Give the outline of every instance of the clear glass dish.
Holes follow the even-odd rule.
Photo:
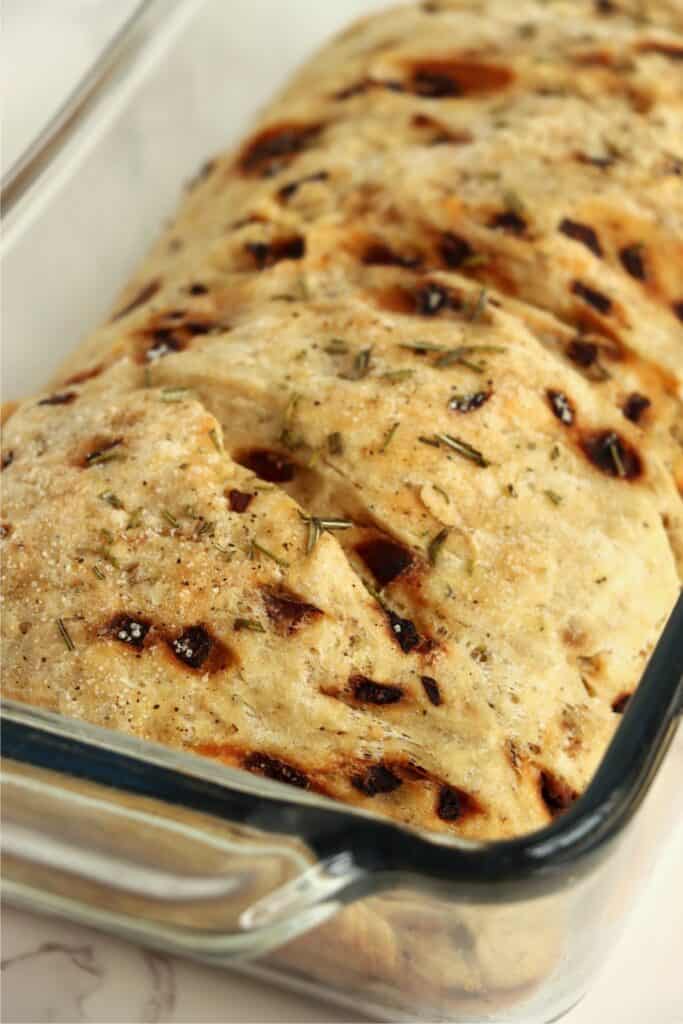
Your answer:
[[[353,1007],[375,1019],[543,1024],[560,1016],[582,996],[603,960],[671,827],[679,801],[676,774],[659,768],[683,708],[683,605],[679,603],[588,792],[547,829],[512,841],[474,843],[412,831],[308,794],[218,764],[7,701],[2,711],[4,895],[12,903],[71,918],[167,951],[250,971]],[[92,324],[107,312],[126,277],[175,204],[180,186],[209,154],[239,138],[255,108],[266,100],[291,65],[350,16],[381,5],[362,0],[320,5],[261,0],[257,17],[243,17],[249,6],[217,0],[154,0],[144,3],[2,188],[7,215],[2,245],[4,368],[4,398],[34,391]]]

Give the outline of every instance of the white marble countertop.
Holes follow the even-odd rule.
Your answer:
[[[2,921],[2,1020],[8,1024],[85,1021],[100,1024],[127,1022],[240,1022],[351,1021],[350,1013],[289,993],[281,992],[238,973],[207,968],[144,951],[126,943],[62,921],[4,907]],[[3,0],[3,29],[2,90],[11,97],[3,112],[4,167],[8,166],[42,125],[116,24],[136,5],[133,0]],[[683,1024],[683,887],[680,868],[683,863],[683,825],[671,838],[600,978],[587,998],[566,1017],[567,1024],[600,1024],[607,1020],[625,1024]],[[222,0],[240,8],[237,24],[248,18],[258,18],[260,0]],[[669,757],[668,769],[683,777],[683,734]],[[351,13],[378,5],[378,0],[333,0],[343,10],[347,4]],[[296,0],[309,3],[314,16],[318,0]]]

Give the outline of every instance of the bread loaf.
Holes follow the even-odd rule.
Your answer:
[[[641,6],[634,2],[444,1],[403,7],[353,26],[298,73],[239,149],[210,160],[190,187],[175,219],[130,284],[111,318],[71,358],[49,392],[20,404],[6,423],[4,445],[5,695],[189,750],[428,829],[477,838],[512,836],[542,826],[585,790],[676,598],[683,555],[681,374],[683,369],[683,12],[678,2]]]

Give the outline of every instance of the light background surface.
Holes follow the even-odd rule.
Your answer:
[[[131,945],[67,923],[5,908],[2,921],[2,1020],[7,1024],[26,1022],[72,1022],[150,1024],[154,1022],[335,1022],[355,1020],[348,1012],[277,990],[247,978],[144,952]],[[112,33],[136,6],[136,0],[3,0],[1,9],[0,93],[3,97],[2,118],[3,172],[8,168],[51,116]],[[565,1018],[567,1024],[683,1024],[683,826],[672,837],[604,971],[589,996]],[[235,33],[253,41],[262,33],[264,60],[274,59],[284,65],[299,54],[302,35],[314,42],[357,14],[384,6],[384,0],[211,0],[229,6],[235,20]],[[683,736],[679,736],[666,768],[683,780]],[[258,74],[256,62],[245,60],[239,68],[245,96],[250,96],[249,69]],[[271,37],[267,28],[273,14],[277,14],[278,32]],[[280,17],[286,5],[289,17]],[[290,34],[281,30],[288,23]],[[680,815],[680,805],[671,812]]]

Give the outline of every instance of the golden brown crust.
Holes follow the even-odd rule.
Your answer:
[[[677,592],[671,549],[683,551],[681,501],[680,333],[676,309],[680,275],[680,76],[660,73],[678,39],[677,7],[658,7],[651,26],[623,12],[582,5],[585,32],[578,33],[576,5],[492,2],[475,2],[406,7],[343,34],[298,74],[239,150],[210,162],[106,325],[67,363],[51,396],[25,404],[8,423],[7,523],[11,693],[306,785],[412,823],[477,836],[513,834],[544,823],[585,787],[649,655]],[[111,617],[139,614],[150,626],[133,658],[91,614],[94,606]],[[237,546],[218,583],[212,535],[192,531],[208,520]],[[186,678],[168,651],[210,649],[210,671]],[[86,661],[93,679],[126,677],[110,700],[80,678]],[[191,545],[193,573],[171,569],[174,551]],[[181,515],[175,489],[190,479],[186,504],[211,510]],[[75,657],[54,626],[72,615]],[[41,581],[39,629],[25,602]],[[216,425],[222,424],[226,454],[206,449]],[[59,649],[57,664],[41,670],[38,651]],[[353,523],[326,532],[302,517]],[[75,518],[79,544],[64,545]],[[255,494],[258,475],[274,489]],[[249,715],[254,692],[266,704]]]
[[[197,752],[388,815],[402,823],[478,839],[519,834],[545,824],[584,791],[674,602],[683,555],[683,380],[683,9],[679,0],[644,5],[637,0],[435,0],[362,21],[339,36],[296,75],[237,151],[221,155],[203,167],[171,224],[99,330],[70,358],[48,394],[11,409],[3,443],[4,684],[7,695]],[[405,894],[352,907],[281,955],[328,982],[341,979],[412,1009],[416,1002],[445,1012],[532,984],[560,955],[557,906],[529,906],[531,940],[520,941],[517,909],[435,907]]]

